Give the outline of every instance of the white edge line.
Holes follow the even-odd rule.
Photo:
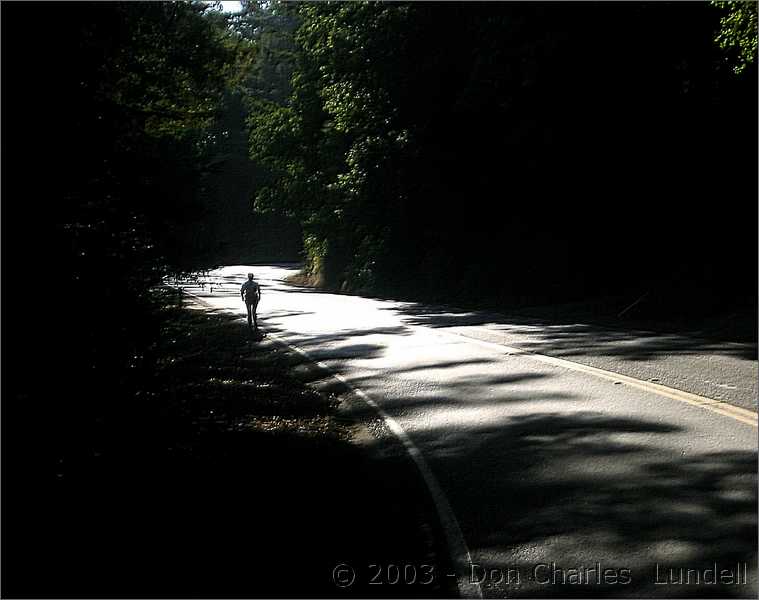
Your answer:
[[[451,559],[455,568],[459,593],[462,598],[483,598],[479,582],[472,582],[469,575],[472,563],[471,555],[456,517],[446,497],[423,455],[397,421],[389,415],[366,393],[332,370],[324,363],[315,359],[306,351],[286,340],[280,335],[270,332],[269,336],[274,338],[278,342],[296,351],[340,382],[359,397],[379,415],[390,430],[400,441],[420,472],[432,498],[445,535]]]
[[[483,598],[479,582],[472,582],[469,575],[472,563],[471,555],[460,527],[452,508],[423,455],[397,421],[389,415],[366,393],[332,370],[324,363],[315,359],[307,351],[288,341],[281,335],[269,331],[269,337],[300,354],[345,386],[359,397],[379,415],[390,430],[400,441],[418,469],[433,500],[446,540],[450,556],[455,568],[459,595],[463,598]],[[207,306],[214,307],[204,299],[186,290],[181,291],[186,294],[195,298]]]

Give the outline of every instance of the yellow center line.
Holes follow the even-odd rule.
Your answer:
[[[533,352],[519,348],[482,340],[454,331],[442,331],[438,328],[438,333],[445,333],[469,340],[487,347],[497,349],[503,352],[525,356],[540,362],[569,369],[574,371],[586,373],[616,383],[621,383],[647,392],[651,392],[674,400],[693,405],[720,415],[730,417],[738,421],[757,428],[759,424],[757,413],[722,401],[698,395],[655,383],[641,380],[632,377],[567,360]],[[496,332],[483,328],[470,326],[470,330],[491,334]]]

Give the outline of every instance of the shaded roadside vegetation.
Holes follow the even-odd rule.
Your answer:
[[[8,597],[303,596],[338,595],[330,580],[331,560],[393,559],[398,538],[406,543],[396,560],[417,558],[427,546],[412,473],[388,478],[385,467],[401,474],[403,466],[388,463],[370,469],[370,458],[347,443],[345,427],[334,423],[334,405],[267,371],[251,387],[232,366],[239,338],[225,338],[190,319],[175,321],[158,286],[165,275],[228,261],[233,239],[237,257],[275,259],[298,226],[266,216],[265,235],[257,235],[248,209],[251,173],[240,112],[239,87],[258,50],[230,27],[229,19],[199,3],[12,3],[2,5],[3,149],[3,234],[2,523],[2,594]],[[255,409],[241,406],[248,396],[261,400]],[[381,530],[365,536],[372,523]]]
[[[2,5],[2,171],[2,269],[4,290],[2,312],[3,595],[83,595],[111,567],[131,565],[109,588],[112,594],[140,573],[143,549],[158,550],[145,530],[142,549],[119,544],[119,537],[152,499],[150,485],[123,488],[123,503],[106,481],[136,482],[142,463],[125,460],[105,477],[93,477],[96,466],[87,466],[106,431],[122,457],[153,434],[158,411],[142,394],[155,364],[148,354],[162,328],[161,299],[150,290],[170,268],[181,269],[207,255],[208,241],[195,237],[192,225],[202,213],[197,193],[214,149],[208,134],[227,91],[252,54],[249,47],[223,34],[223,22],[206,16],[198,3],[15,3]]]
[[[90,431],[62,432],[66,450],[47,472],[14,473],[13,483],[24,487],[4,497],[4,597],[265,597],[444,596],[452,591],[439,586],[368,586],[365,578],[344,591],[332,584],[332,569],[340,562],[366,567],[369,563],[432,564],[444,570],[432,511],[413,466],[390,441],[358,446],[352,442],[357,426],[337,410],[339,399],[333,394],[313,391],[305,383],[323,376],[272,342],[251,342],[242,320],[195,306],[191,311],[170,302],[164,310],[161,340],[151,348],[153,367],[141,377],[129,403],[115,394],[102,399],[110,408]],[[29,442],[37,442],[39,423],[28,423]]]
[[[261,46],[275,49],[261,59],[277,93],[263,93],[264,84],[250,89],[251,155],[267,172],[256,192],[257,206],[294,215],[304,227],[308,276],[331,289],[363,290],[409,298],[493,303],[503,308],[613,297],[612,316],[645,295],[628,314],[661,321],[685,314],[693,320],[741,309],[756,324],[756,67],[751,49],[755,44],[756,3],[478,3],[273,3],[265,3],[270,19],[262,24]],[[725,20],[731,10],[741,18]]]
[[[2,6],[3,132],[3,285],[14,292],[3,297],[3,398],[4,423],[35,422],[75,437],[107,409],[109,395],[123,395],[115,404],[131,399],[128,382],[151,369],[146,351],[160,333],[162,314],[153,289],[169,273],[201,268],[230,257],[224,222],[254,231],[258,223],[249,209],[250,172],[244,131],[240,131],[239,87],[257,53],[253,44],[229,27],[229,19],[201,2],[19,3]],[[260,241],[263,258],[276,258],[272,245],[300,235],[296,226],[267,217],[268,238],[248,231],[248,259]],[[45,461],[55,461],[57,440],[55,436],[36,441],[50,453]],[[39,374],[41,359],[52,341],[58,349]],[[9,431],[7,448],[14,448],[14,430]],[[28,28],[33,19],[35,35],[31,43]]]

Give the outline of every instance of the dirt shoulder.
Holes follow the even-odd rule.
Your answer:
[[[415,468],[395,441],[382,433],[368,412],[366,423],[348,419],[340,407],[349,400],[340,389],[316,385],[325,375],[274,341],[250,339],[244,322],[187,300],[184,307],[173,309],[155,353],[157,369],[146,377],[144,393],[150,399],[140,432],[103,438],[88,461],[63,476],[45,518],[49,539],[21,569],[43,569],[46,578],[23,579],[23,571],[6,591],[9,597],[441,597],[455,593],[442,578],[423,585],[421,573],[430,565],[436,574],[448,571],[432,507]],[[341,587],[334,583],[335,568],[344,562],[356,571],[352,584]],[[351,579],[344,569],[335,574],[343,585]],[[415,584],[403,585],[413,569],[418,573]],[[400,582],[395,584],[395,567],[400,566]],[[368,585],[372,576],[379,585]]]

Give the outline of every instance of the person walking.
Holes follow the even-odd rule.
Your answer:
[[[241,287],[241,297],[246,306],[247,310],[248,326],[257,329],[257,306],[260,300],[261,294],[261,289],[259,284],[254,279],[254,273],[248,273],[248,279]]]

